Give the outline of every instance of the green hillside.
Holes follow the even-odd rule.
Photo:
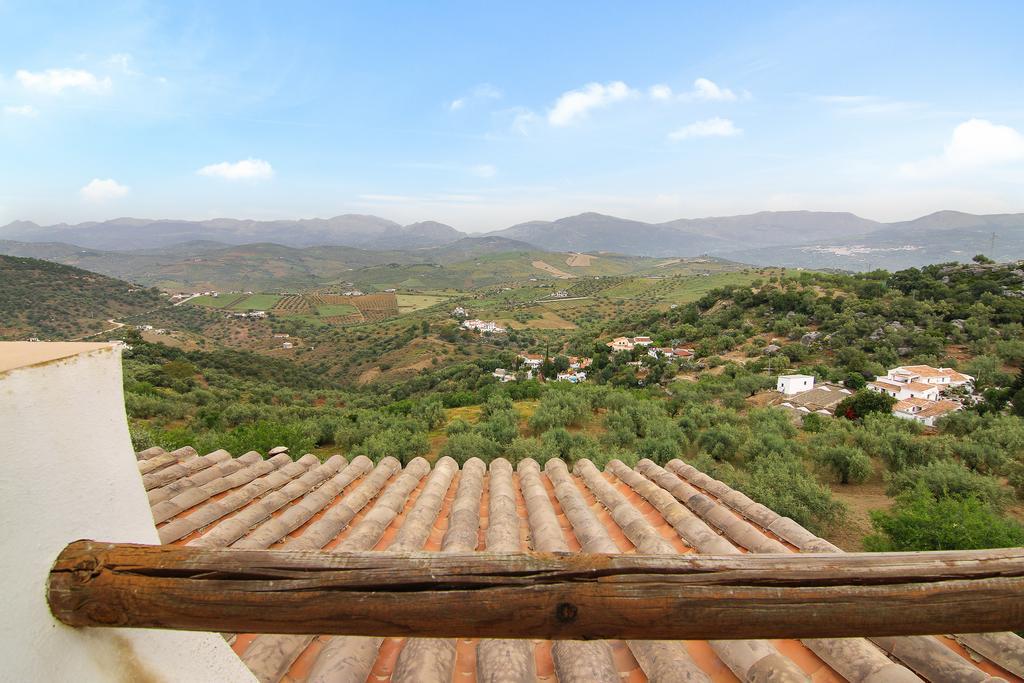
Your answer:
[[[71,340],[111,328],[107,320],[138,313],[161,306],[166,302],[156,290],[140,288],[127,282],[76,268],[30,258],[0,256],[0,340],[15,340],[36,337],[45,340]]]

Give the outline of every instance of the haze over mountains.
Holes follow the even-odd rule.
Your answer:
[[[267,243],[296,248],[330,246],[372,251],[420,251],[448,247],[470,258],[481,251],[536,248],[545,251],[608,252],[641,256],[672,257],[711,255],[754,264],[861,270],[871,267],[899,268],[953,260],[967,260],[976,253],[991,251],[995,232],[995,259],[1024,258],[1024,214],[976,215],[951,211],[938,212],[908,222],[882,223],[844,212],[785,211],[649,223],[595,213],[585,213],[552,221],[531,221],[488,233],[465,233],[439,222],[427,221],[404,226],[376,216],[349,214],[323,219],[261,221],[228,219],[197,221],[120,218],[108,221],[44,226],[21,220],[0,228],[1,252],[67,260],[75,250],[133,251],[180,247],[171,251],[180,257],[227,245]],[[45,246],[18,246],[9,242],[49,243]]]

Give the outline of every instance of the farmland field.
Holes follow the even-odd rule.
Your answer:
[[[274,294],[256,294],[247,297],[239,302],[232,304],[231,308],[235,310],[267,310],[273,308],[282,297]]]
[[[398,308],[400,313],[404,313],[424,309],[445,301],[450,297],[425,295],[419,294],[415,295],[409,294],[399,294],[396,296]]]
[[[521,322],[512,318],[502,318],[496,320],[500,325],[517,329],[560,330],[576,329],[575,324],[563,318],[553,311],[545,310],[540,313],[540,317],[529,319],[525,322]]]
[[[324,317],[331,316],[338,316],[349,315],[357,312],[358,310],[354,305],[342,303],[340,304],[325,304],[317,306],[316,310],[319,315]]]
[[[217,297],[209,296],[201,296],[190,299],[187,303],[193,305],[203,306],[213,308],[227,308],[235,301],[240,298],[236,295],[222,295]]]

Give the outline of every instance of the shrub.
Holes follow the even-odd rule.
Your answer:
[[[897,401],[888,395],[866,389],[862,389],[842,400],[836,407],[834,413],[838,417],[842,417],[853,420],[862,418],[872,413],[881,413],[886,414],[891,413],[892,407]]]
[[[870,458],[860,449],[852,446],[836,445],[820,451],[817,455],[819,462],[833,471],[840,483],[844,484],[855,483],[862,483],[868,479],[872,472],[872,466]]]
[[[446,428],[446,434],[450,437],[455,435],[469,432],[473,430],[473,425],[462,417],[454,417],[449,423]]]
[[[502,448],[500,444],[479,434],[471,432],[452,436],[440,451],[439,457],[447,456],[451,457],[461,466],[473,457],[477,457],[487,463],[500,455]]]
[[[430,449],[429,441],[423,432],[413,431],[400,427],[392,427],[380,432],[375,433],[364,440],[359,449],[364,454],[376,463],[388,456],[397,458],[404,466],[416,457],[428,453]]]
[[[532,459],[542,465],[548,460],[557,456],[554,450],[545,445],[539,438],[518,438],[512,441],[506,449],[504,456],[515,467],[521,460]]]
[[[1024,542],[1024,528],[1019,523],[1002,517],[990,506],[972,496],[961,499],[944,496],[935,497],[924,482],[919,482],[915,488],[902,494],[891,512],[875,511],[871,513],[872,525],[877,532],[864,540],[865,548],[870,551],[917,551],[977,549],[1021,546]]]
[[[829,489],[821,485],[810,476],[798,460],[777,456],[771,456],[757,460],[753,463],[748,482],[739,484],[739,488],[752,498],[780,514],[791,518],[815,533],[821,533],[838,523],[845,516],[845,507],[841,502],[834,500]]]
[[[997,479],[972,471],[962,464],[952,460],[941,460],[910,468],[891,476],[887,490],[889,496],[896,497],[914,489],[918,484],[923,484],[934,497],[948,497],[958,499],[973,497],[997,509],[1006,503],[1008,495]]]

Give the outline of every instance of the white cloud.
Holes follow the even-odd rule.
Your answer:
[[[18,70],[15,76],[24,88],[34,91],[49,94],[59,94],[67,89],[75,89],[96,93],[110,90],[112,83],[109,77],[99,78],[91,72],[79,69],[60,68],[47,70],[40,72],[32,72],[25,70]]]
[[[95,178],[79,190],[80,196],[87,201],[97,203],[101,203],[122,198],[129,193],[129,187],[123,185],[112,179],[101,179]]]
[[[704,78],[697,78],[694,82],[692,91],[684,95],[684,99],[689,99],[701,101],[735,101],[740,98],[730,89],[721,87],[711,80]]]
[[[474,101],[502,99],[504,93],[498,88],[488,83],[484,83],[477,86],[469,93],[451,101],[448,106],[450,111],[458,111]]]
[[[901,174],[908,177],[930,177],[946,175],[1019,161],[1024,161],[1024,136],[1012,127],[995,124],[985,119],[971,119],[960,124],[953,130],[951,138],[941,155],[914,162],[903,164],[900,168]]]
[[[488,164],[481,164],[471,167],[471,172],[478,177],[483,178],[493,178],[497,173],[497,169],[494,165]]]
[[[514,115],[511,125],[511,129],[518,134],[525,136],[529,135],[532,128],[541,120],[539,116],[530,109],[522,108],[513,109]]]
[[[648,95],[652,100],[661,101],[667,101],[675,99],[688,102],[698,101],[705,102],[731,102],[750,98],[749,92],[743,90],[739,95],[729,88],[725,88],[706,78],[698,78],[694,81],[692,91],[675,94],[670,86],[663,84],[652,85],[648,90]]]
[[[606,84],[593,82],[586,85],[581,89],[565,92],[558,99],[548,114],[548,120],[551,125],[558,126],[566,126],[583,117],[592,109],[608,106],[610,104],[636,96],[637,92],[619,80]]]
[[[210,177],[217,177],[228,180],[259,180],[268,179],[273,176],[273,170],[271,164],[263,160],[251,158],[234,162],[224,162],[208,165],[198,170],[197,174]]]
[[[649,88],[649,95],[651,99],[664,101],[672,99],[673,93],[670,86],[663,84],[657,84]]]
[[[742,129],[737,128],[731,120],[718,117],[698,121],[684,126],[669,134],[669,140],[678,141],[695,138],[710,137],[732,137],[742,133]]]
[[[38,115],[38,111],[33,105],[8,105],[3,108],[5,114],[13,116],[20,116],[29,118],[33,118]]]
[[[884,114],[897,113],[921,108],[923,105],[919,103],[891,100],[879,96],[861,95],[831,95],[829,96],[820,96],[813,98],[819,102],[829,105],[844,113],[859,114]]]

